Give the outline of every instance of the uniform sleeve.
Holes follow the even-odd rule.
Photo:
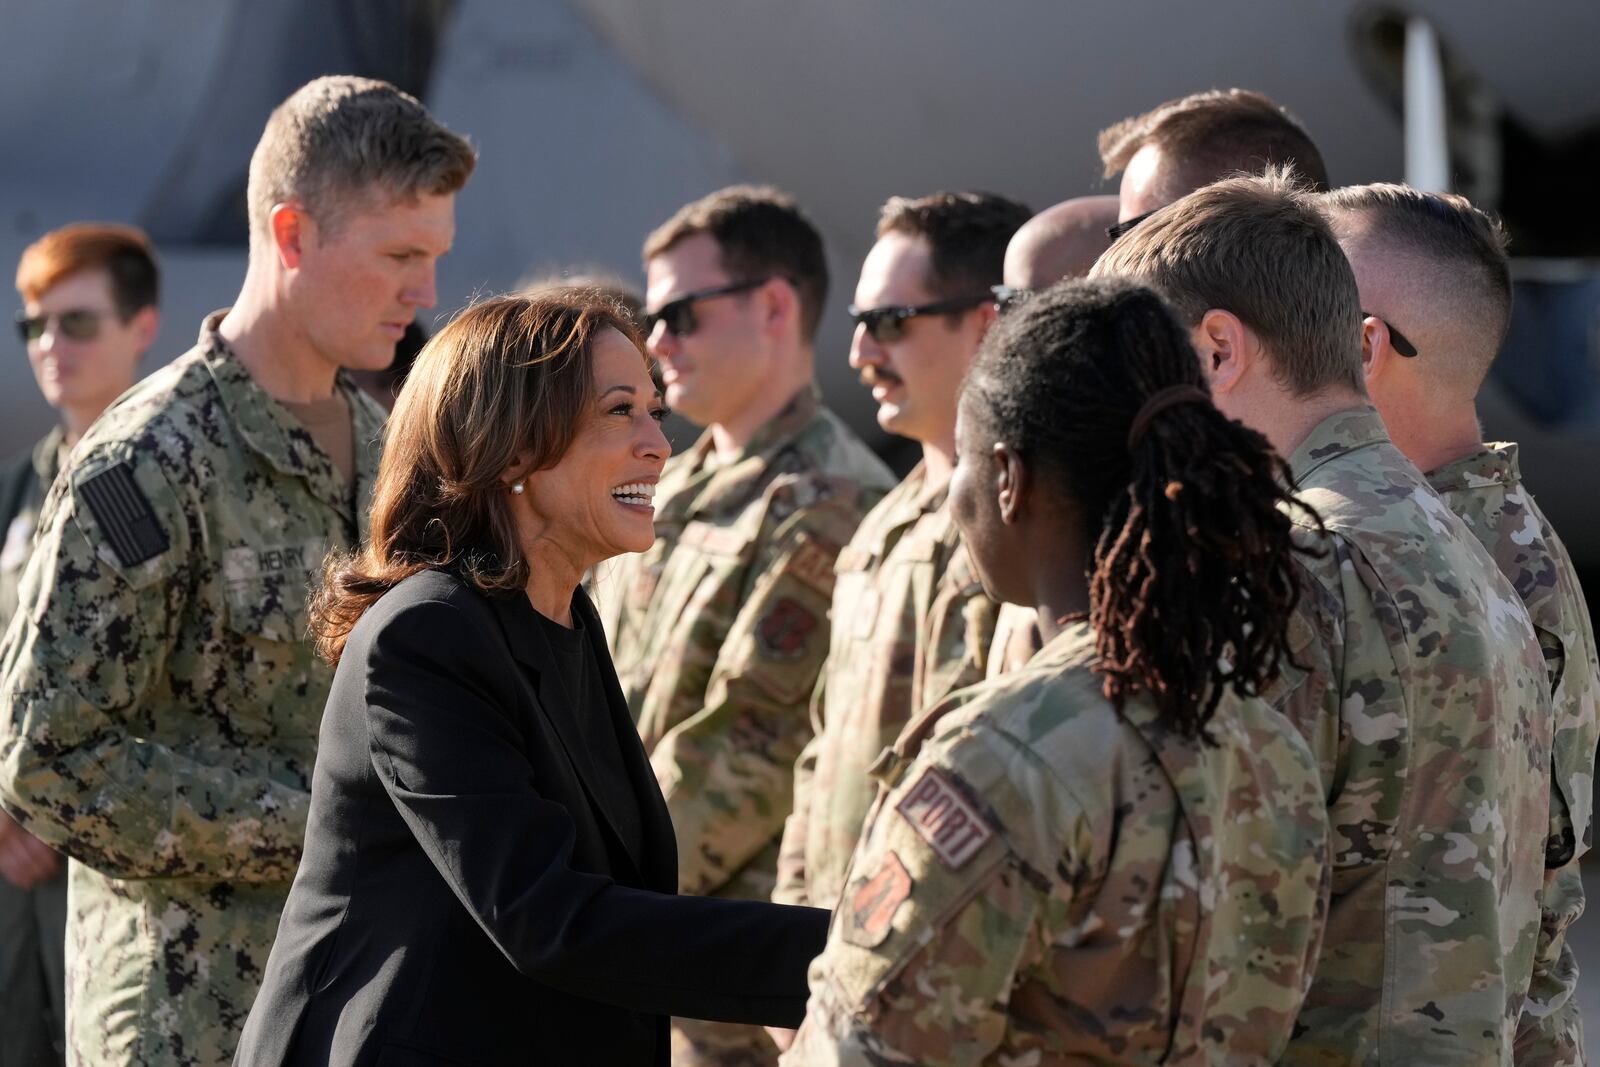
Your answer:
[[[1570,926],[1583,911],[1585,895],[1580,865],[1575,861],[1556,870],[1547,872],[1533,972],[1516,1031],[1513,1059],[1516,1064],[1531,1067],[1567,1067],[1585,1063],[1581,1006],[1575,991],[1580,969],[1565,935]]]
[[[651,757],[678,836],[680,890],[692,894],[713,893],[779,837],[794,799],[794,764],[812,735],[807,705],[828,650],[830,610],[838,521],[826,514],[827,508],[791,515],[751,571],[756,576],[714,661],[703,707],[669,731],[655,747]]]
[[[144,723],[183,716],[187,709],[149,706],[148,695],[163,677],[180,622],[190,609],[186,561],[197,546],[178,496],[154,462],[128,461],[99,465],[87,461],[58,483],[46,504],[40,541],[23,583],[23,601],[0,653],[0,796],[34,835],[98,871],[117,878],[199,878],[253,882],[286,882],[292,878],[300,855],[310,795],[270,778],[265,766],[212,765],[148,739]]]
[[[914,693],[914,711],[929,707],[956,691],[981,682],[985,678],[988,655],[995,638],[998,607],[985,593],[964,545],[957,544],[937,584],[929,614],[929,631],[922,660],[917,667],[917,687]]]
[[[520,728],[506,712],[504,665],[483,655],[484,643],[470,617],[448,602],[415,603],[383,624],[366,661],[367,727],[374,771],[421,848],[463,907],[513,966],[552,988],[640,1011],[733,1022],[794,1026],[803,1012],[805,965],[821,946],[827,913],[760,902],[681,896],[631,888],[569,866],[576,830],[565,805],[543,794]]]
[[[826,688],[826,674],[825,670],[818,680],[811,702],[811,736],[794,764],[792,805],[783,827],[778,856],[776,882],[772,898],[775,902],[791,904],[808,904],[805,854],[808,833],[811,797],[821,738]]]
[[[1026,868],[979,806],[975,793],[949,764],[925,756],[912,766],[895,789],[883,795],[853,858],[849,879],[830,928],[827,946],[810,968],[811,994],[807,1017],[782,1066],[917,1064],[933,1067],[985,1063],[1006,1036],[1009,1003],[1018,978],[1042,960],[1046,941],[1038,931],[1044,910],[1069,903],[1061,886],[1053,897],[1043,876]]]

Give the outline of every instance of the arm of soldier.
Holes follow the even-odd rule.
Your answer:
[[[23,584],[22,618],[11,628],[0,664],[0,690],[5,696],[0,733],[0,791],[34,835],[103,873],[120,878],[194,877],[269,882],[289,881],[299,859],[309,795],[268,778],[264,769],[208,764],[147,737],[141,723],[191,714],[187,708],[150,707],[149,695],[164,674],[179,621],[189,608],[187,561],[195,538],[177,494],[153,461],[100,463],[89,457],[47,504],[36,553]],[[125,522],[106,529],[105,493],[121,499]]]
[[[1541,904],[1541,922],[1531,979],[1516,1030],[1513,1059],[1516,1064],[1532,1067],[1563,1067],[1584,1062],[1581,1006],[1575,992],[1579,966],[1564,933],[1584,909],[1584,890],[1579,863],[1575,861],[1546,874],[1544,895]]]
[[[703,708],[671,730],[656,746],[651,757],[678,837],[680,891],[695,894],[713,893],[780,835],[794,799],[794,764],[812,734],[807,705],[829,646],[828,619],[838,541],[829,538],[836,523],[819,508],[792,515],[782,526],[751,570],[755,577],[714,662]]]
[[[776,883],[772,898],[773,902],[802,905],[809,903],[806,881],[806,844],[809,831],[809,811],[819,750],[822,739],[826,685],[826,663],[813,692],[810,709],[811,736],[794,764],[791,810],[785,821],[779,849]]]
[[[985,677],[988,657],[995,636],[998,607],[984,592],[964,545],[958,544],[937,579],[930,609],[923,655],[918,667],[917,686],[914,691],[916,709],[931,707],[951,693],[982,681]]]
[[[824,952],[811,964],[808,1012],[783,1067],[903,1063],[935,1066],[985,1063],[1007,1037],[1011,996],[1020,981],[1047,959],[1048,939],[1042,931],[1050,916],[1066,914],[1073,888],[1045,874],[1019,856],[990,804],[997,790],[1028,791],[1009,778],[989,776],[981,794],[963,771],[964,759],[926,750],[893,789],[882,794],[853,859],[847,886],[835,912]],[[1077,849],[1085,822],[1068,803],[1049,802],[1038,820]],[[1011,768],[1029,757],[1016,751]]]

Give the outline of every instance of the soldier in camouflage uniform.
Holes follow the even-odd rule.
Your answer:
[[[1282,170],[1262,177],[1225,179],[1175,203],[1118,241],[1095,268],[1151,280],[1169,297],[1187,322],[1221,408],[1257,425],[1288,458],[1298,497],[1322,516],[1326,530],[1305,526],[1305,540],[1321,554],[1305,560],[1306,590],[1296,638],[1294,679],[1284,703],[1321,761],[1329,803],[1335,873],[1325,946],[1286,1063],[1498,1063],[1507,1061],[1537,942],[1551,732],[1549,698],[1537,644],[1522,603],[1475,538],[1389,440],[1382,421],[1365,400],[1361,364],[1359,299],[1350,267],[1313,199]]]
[[[1154,293],[1125,284],[1075,282],[1043,294],[994,330],[964,391],[951,505],[988,590],[1002,600],[1036,604],[1049,644],[1022,670],[959,692],[912,724],[875,773],[885,783],[856,852],[824,953],[813,963],[807,1020],[784,1064],[1269,1064],[1282,1052],[1312,973],[1328,892],[1327,822],[1316,761],[1293,726],[1251,690],[1271,675],[1286,645],[1295,595],[1292,534],[1276,459],[1261,437],[1222,417],[1210,403],[1184,332]],[[1096,546],[1146,546],[1115,554]]]
[[[1003,286],[995,290],[997,309],[1002,313],[1037,292],[1066,278],[1084,277],[1111,242],[1106,229],[1116,222],[1118,201],[1115,196],[1089,196],[1070,199],[1044,209],[1022,226],[1008,244],[1003,269]],[[1007,603],[999,606],[994,641],[987,657],[986,676],[991,678],[1022,667],[1043,645],[1031,606]]]
[[[1024,206],[986,193],[940,193],[915,200],[892,198],[885,206],[857,286],[851,363],[874,392],[881,427],[920,442],[924,461],[871,512],[837,560],[830,651],[812,708],[818,731],[796,768],[794,809],[785,828],[774,901],[833,907],[843,887],[845,869],[876,789],[867,769],[917,711],[983,677],[985,655],[992,640],[995,606],[984,594],[946,506],[948,479],[953,464],[955,405],[959,384],[995,314],[990,287],[999,281],[1006,243],[1030,214]]]
[[[1546,841],[1542,922],[1532,978],[1515,1041],[1517,1064],[1564,1065],[1585,1063],[1582,1025],[1576,993],[1577,967],[1565,932],[1585,907],[1579,860],[1590,848],[1600,672],[1588,609],[1568,552],[1521,481],[1515,444],[1483,444],[1475,400],[1505,334],[1511,311],[1511,287],[1503,234],[1495,222],[1458,195],[1424,193],[1394,184],[1343,188],[1321,200],[1354,270],[1366,316],[1364,342],[1368,390],[1399,448],[1426,474],[1429,483],[1481,541],[1527,607],[1547,665],[1554,712],[1550,818]]]
[[[646,316],[651,351],[661,362],[669,405],[709,429],[693,447],[670,461],[656,489],[656,544],[603,569],[596,587],[620,680],[660,782],[679,841],[679,886],[684,893],[764,900],[773,892],[779,838],[793,799],[793,763],[812,735],[807,706],[828,646],[834,559],[867,511],[893,484],[892,474],[836,416],[821,406],[813,379],[813,342],[829,282],[821,237],[790,198],[772,189],[733,186],[688,205],[648,238],[644,253],[652,312]],[[674,1063],[735,1066],[776,1062],[777,1049],[758,1027],[678,1019],[673,1026]]]
[[[414,310],[434,302],[434,264],[453,238],[453,196],[475,163],[467,143],[434,122],[418,102],[383,82],[327,77],[306,85],[274,112],[250,165],[250,268],[237,304],[206,319],[197,346],[124,396],[85,435],[45,502],[36,555],[23,580],[18,619],[0,655],[0,796],[30,830],[72,857],[68,949],[68,1050],[74,1064],[226,1065],[258,986],[302,844],[318,724],[330,676],[306,638],[308,592],[325,553],[354,546],[363,533],[383,413],[348,380],[341,368],[384,366]]]
[[[0,476],[0,525],[6,532],[0,553],[0,631],[16,612],[19,580],[31,555],[44,497],[66,457],[98,415],[135,381],[140,360],[159,330],[159,273],[149,239],[135,227],[79,222],[48,233],[25,249],[17,267],[17,288],[24,304],[18,327],[41,393],[59,417],[58,425]],[[0,1000],[8,1018],[0,1034],[0,1067],[61,1063],[64,1028],[66,861],[0,810]]]

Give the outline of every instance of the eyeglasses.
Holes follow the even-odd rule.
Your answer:
[[[992,285],[990,290],[994,304],[998,312],[1003,313],[1032,296],[1037,290],[1033,288],[1005,285]]]
[[[653,333],[657,323],[665,323],[667,330],[677,337],[689,336],[697,329],[698,323],[694,313],[694,303],[710,299],[750,291],[763,285],[772,280],[771,276],[737,282],[688,293],[663,305],[655,312],[646,312],[643,317],[644,333],[647,338]]]
[[[1417,348],[1402,333],[1386,320],[1367,311],[1360,312],[1364,318],[1374,318],[1383,323],[1388,332],[1391,346],[1403,357],[1416,357],[1418,353]]]
[[[850,305],[848,311],[856,326],[864,326],[873,340],[879,343],[890,343],[904,337],[907,321],[916,317],[962,311],[993,300],[991,292],[982,295],[947,299],[917,306],[887,306],[865,309]]]
[[[18,331],[24,343],[31,343],[40,339],[49,327],[50,320],[54,319],[61,335],[71,340],[82,341],[92,340],[99,335],[102,319],[108,312],[92,309],[77,308],[60,312],[29,316],[22,312],[17,312],[16,321]]]
[[[1105,232],[1107,237],[1114,242],[1122,236],[1152,216],[1160,208],[1157,208],[1112,225],[1106,228]]]

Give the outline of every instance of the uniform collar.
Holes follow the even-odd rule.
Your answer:
[[[1328,463],[1345,455],[1390,441],[1387,430],[1375,408],[1367,404],[1339,411],[1320,422],[1287,459],[1296,487],[1304,485],[1314,472]]]
[[[1445,464],[1429,472],[1425,476],[1431,487],[1440,494],[1463,490],[1499,486],[1509,489],[1520,483],[1518,448],[1515,443],[1499,442],[1484,445],[1481,450]]]
[[[374,414],[376,408],[341,370],[334,386],[341,391],[351,412],[355,459],[355,487],[349,485],[301,422],[257,383],[217,328],[228,309],[209,314],[202,323],[198,342],[203,360],[214,381],[230,421],[246,444],[277,470],[305,479],[312,494],[338,511],[349,523],[363,525],[376,468],[377,449],[373,446],[382,429],[382,416]]]
[[[708,430],[683,457],[679,478],[665,478],[660,494],[668,497],[657,520],[685,521],[697,514],[742,507],[781,453],[790,447],[820,416],[820,397],[815,385],[811,383],[798,392],[774,419],[764,426],[738,454],[724,461],[716,462],[711,434]]]

